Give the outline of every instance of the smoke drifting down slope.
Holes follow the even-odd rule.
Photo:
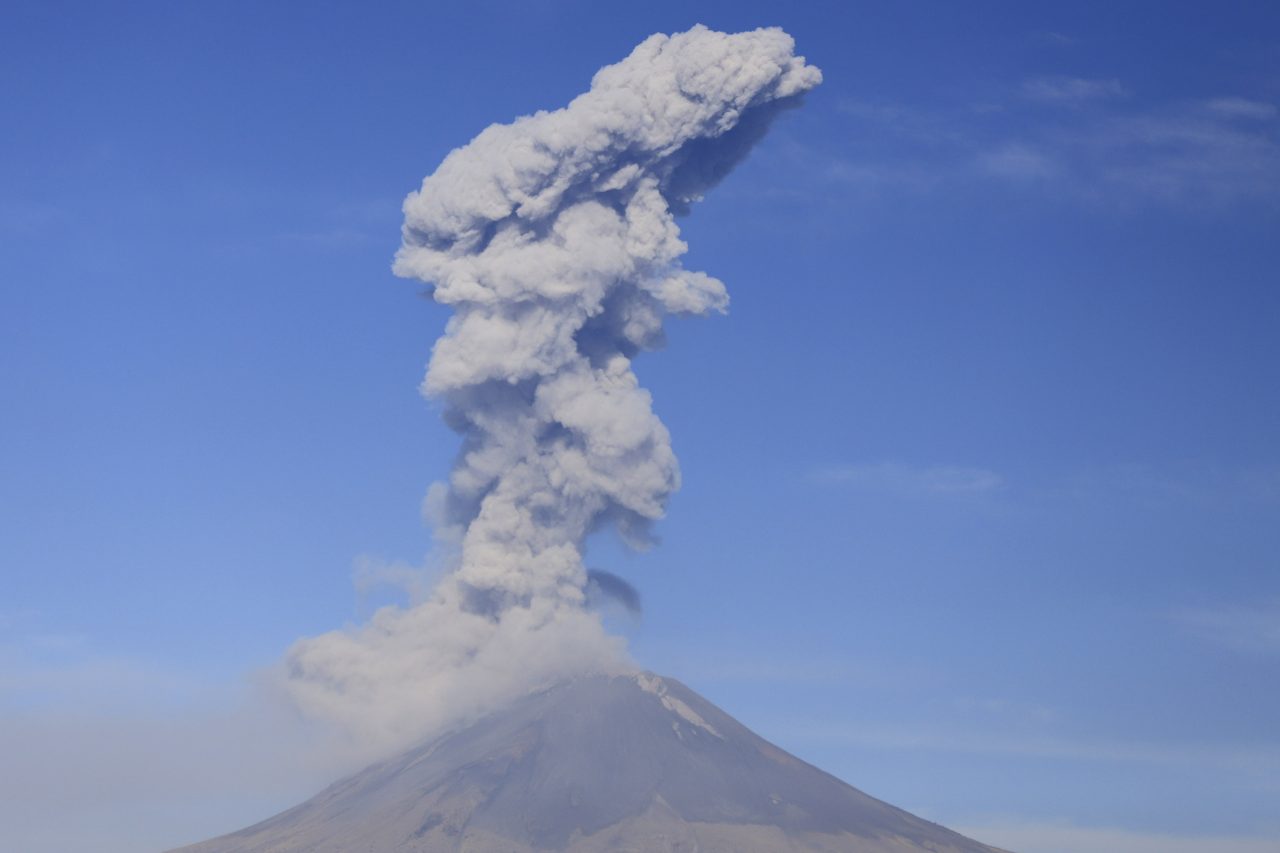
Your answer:
[[[700,26],[675,36],[653,35],[621,62],[598,71],[589,90],[562,109],[492,126],[451,154],[404,204],[403,244],[393,265],[397,274],[426,282],[432,296],[456,312],[433,350],[422,391],[445,402],[447,423],[463,436],[463,449],[447,484],[434,486],[427,499],[442,548],[452,555],[450,570],[428,599],[407,608],[383,608],[367,626],[302,640],[288,654],[286,688],[304,710],[339,724],[376,748],[392,749],[501,704],[532,687],[574,673],[629,669],[620,641],[607,635],[586,602],[585,537],[608,524],[639,548],[680,479],[669,436],[630,366],[638,352],[661,345],[664,315],[724,312],[729,301],[722,282],[680,265],[685,249],[675,219],[744,157],[776,115],[821,81],[820,72],[793,54],[793,39],[777,28],[726,36]]]
[[[530,695],[477,722],[424,743],[339,782],[308,801],[256,825],[173,853],[400,853],[530,853],[556,851],[575,853],[782,853],[1004,853],[874,799],[776,747],[679,682],[644,672],[628,676],[579,678]]]

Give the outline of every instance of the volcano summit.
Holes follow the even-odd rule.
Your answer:
[[[775,853],[779,851],[824,851],[828,853],[1002,853],[873,798],[772,745],[678,681],[647,674],[582,677],[530,695],[470,725],[445,734],[339,782],[303,804],[247,829],[183,849],[179,853],[400,853],[406,851],[497,853],[628,851],[635,853]]]

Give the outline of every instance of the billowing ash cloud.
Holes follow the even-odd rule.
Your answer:
[[[820,72],[793,54],[793,39],[777,28],[727,36],[700,26],[675,36],[653,35],[621,62],[598,71],[589,90],[562,109],[492,126],[451,154],[404,204],[403,242],[393,269],[427,283],[432,297],[456,311],[432,355],[422,390],[445,403],[447,422],[464,437],[464,447],[447,485],[434,487],[427,500],[440,540],[456,554],[451,570],[425,602],[379,611],[367,626],[299,641],[288,655],[286,685],[300,706],[388,747],[473,714],[543,681],[574,672],[626,667],[621,643],[604,632],[598,615],[585,606],[588,581],[582,544],[590,532],[608,523],[638,547],[680,479],[669,437],[630,365],[637,352],[661,345],[664,314],[697,315],[726,310],[728,298],[722,282],[679,264],[685,250],[674,217],[721,179],[765,131],[773,117],[821,80]]]

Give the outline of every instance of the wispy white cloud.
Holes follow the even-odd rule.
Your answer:
[[[979,717],[1006,725],[1027,725],[1042,726],[1052,722],[1060,716],[1058,711],[1043,704],[1019,701],[997,696],[962,696],[955,699],[952,704],[960,714]]]
[[[961,496],[989,493],[1005,487],[1005,479],[997,473],[983,468],[951,465],[935,466],[912,466],[891,462],[831,466],[813,472],[812,479],[818,483],[847,485],[864,489],[887,491],[904,495]]]
[[[1280,598],[1256,603],[1181,609],[1174,612],[1171,617],[1185,628],[1214,643],[1246,653],[1280,654]]]
[[[1005,821],[987,823],[975,822],[952,827],[964,835],[1020,853],[1277,853],[1280,849],[1280,835],[1262,836],[1223,836],[1183,835],[1144,832],[1120,828],[1079,826],[1066,823],[1040,823]]]
[[[1014,180],[1043,179],[1051,177],[1059,171],[1059,167],[1052,157],[1043,151],[1023,142],[1012,142],[979,155],[978,162],[983,170],[993,175]]]
[[[941,147],[966,143],[971,132],[946,111],[896,103],[842,99],[836,109],[842,114],[856,121],[866,129],[877,128],[917,144]]]
[[[1230,204],[1252,201],[1280,202],[1280,109],[1268,101],[1237,95],[1163,102],[1144,101],[1116,80],[1073,77],[1042,77],[1022,82],[1016,96],[931,106],[846,101],[837,109],[853,125],[847,150],[827,156],[822,172],[838,184],[895,188],[911,192],[948,190],[977,180],[992,180],[1078,202],[1123,207],[1153,203],[1208,210]]]
[[[957,728],[937,729],[888,725],[865,722],[830,724],[805,718],[774,727],[786,742],[818,742],[874,750],[949,753],[1020,759],[1092,763],[1125,763],[1170,766],[1212,767],[1238,772],[1268,774],[1280,761],[1280,743],[1261,742],[1233,743],[1144,742],[1063,736],[1001,725],[999,729],[979,728],[968,730]]]
[[[1030,33],[1029,41],[1042,45],[1049,45],[1057,47],[1073,47],[1079,43],[1079,39],[1071,35],[1059,31],[1045,30]]]
[[[1151,199],[1201,205],[1280,197],[1280,127],[1272,120],[1242,124],[1237,113],[1223,112],[1218,101],[1183,105],[1162,110],[1111,116],[1061,137],[1061,156],[1074,164],[1073,175],[1089,183],[1091,193],[1114,196],[1121,192]]]
[[[1218,467],[1160,469],[1138,464],[1120,464],[1079,471],[1067,478],[1054,491],[1065,497],[1093,502],[1124,502],[1153,508],[1180,505],[1194,505],[1205,506],[1268,502],[1280,499],[1280,468],[1260,466],[1233,469]]]
[[[1276,118],[1280,112],[1275,104],[1238,97],[1223,97],[1209,100],[1205,106],[1210,110],[1219,114],[1233,118],[1265,121]]]
[[[937,181],[937,176],[924,169],[912,166],[894,166],[873,162],[859,162],[848,160],[837,160],[828,165],[827,177],[833,182],[865,190],[875,191],[887,188],[901,189],[905,188],[918,191],[929,190]]]
[[[1021,92],[1024,97],[1036,101],[1063,103],[1071,103],[1125,97],[1130,93],[1117,79],[1093,79],[1065,76],[1045,76],[1030,79],[1023,82]]]

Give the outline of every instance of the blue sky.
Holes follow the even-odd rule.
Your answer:
[[[769,738],[877,796],[1022,852],[1280,851],[1280,288],[1280,14],[1267,4],[1012,4],[533,4],[13,4],[0,43],[6,130],[0,137],[0,514],[0,743],[19,767],[0,787],[0,848],[34,850],[157,848],[240,826],[309,794],[331,768],[318,762],[290,770],[290,720],[265,722],[246,711],[245,686],[295,639],[363,619],[387,593],[354,585],[358,564],[419,563],[431,544],[419,510],[426,484],[446,474],[458,443],[415,389],[446,314],[388,271],[399,240],[400,201],[445,155],[491,122],[562,105],[645,36],[702,23],[723,30],[782,25],[826,79],[682,225],[692,267],[724,279],[734,300],[728,317],[673,323],[667,348],[636,363],[674,440],[685,478],[651,552],[633,556],[606,536],[591,544],[590,563],[626,576],[645,597],[642,619],[616,618],[641,663],[686,681]]]

